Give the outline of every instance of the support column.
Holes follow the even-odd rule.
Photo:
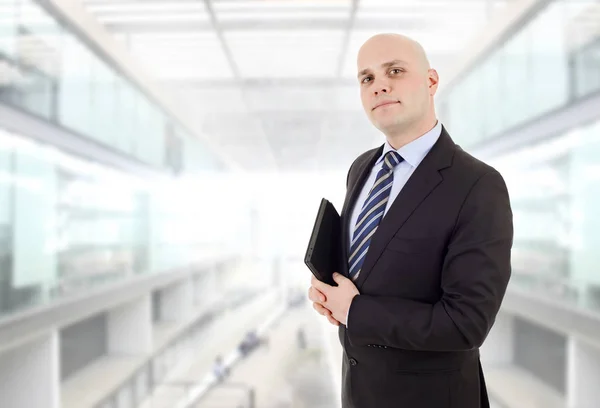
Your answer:
[[[127,354],[132,355],[150,353],[153,347],[152,338],[152,307],[150,294],[147,294],[139,299],[110,311],[108,315],[108,351],[112,354]]]
[[[480,350],[481,356],[482,364],[492,366],[505,366],[513,364],[514,352],[514,316],[504,312],[500,312],[497,316],[496,321]]]
[[[181,321],[190,317],[193,311],[193,282],[191,277],[170,287],[164,289],[161,293],[161,321]]]
[[[600,400],[600,360],[600,346],[593,345],[571,335],[568,341],[568,361],[567,384],[567,408],[593,408],[597,407]]]
[[[0,405],[13,408],[26,408],[37,407],[60,408],[60,381],[58,336],[57,332],[53,331],[31,342],[0,354]]]

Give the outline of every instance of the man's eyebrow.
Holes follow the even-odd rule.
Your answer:
[[[394,65],[401,64],[406,64],[406,62],[402,60],[396,59],[382,64],[381,66],[384,67],[390,67]]]
[[[382,64],[381,63],[381,67],[386,68],[390,67],[394,65],[401,64],[406,64],[406,62],[402,60],[396,59],[395,60],[389,61]],[[370,69],[367,68],[362,70],[358,73],[357,77],[359,77],[368,73],[369,71],[370,73]]]
[[[368,69],[364,69],[358,73],[357,77],[360,77],[368,73],[369,72],[371,71],[367,68]]]

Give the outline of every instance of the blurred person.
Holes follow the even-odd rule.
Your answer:
[[[358,79],[363,107],[372,124],[385,135],[385,144],[360,155],[351,165],[347,177],[347,193],[341,213],[344,268],[334,276],[336,285],[330,286],[313,278],[308,297],[317,311],[337,326],[343,350],[342,408],[475,408],[490,407],[478,351],[493,324],[504,297],[511,273],[510,256],[513,238],[512,214],[506,185],[498,171],[473,157],[456,145],[443,125],[436,118],[434,99],[439,81],[438,73],[431,68],[422,46],[410,38],[395,34],[379,34],[366,41],[358,52]]]
[[[229,371],[223,360],[222,356],[218,355],[215,360],[213,367],[213,373],[216,378],[219,382],[223,381],[228,375]]]
[[[260,345],[260,340],[254,330],[249,330],[244,337],[238,348],[242,356],[245,356]]]

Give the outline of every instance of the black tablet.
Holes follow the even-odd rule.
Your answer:
[[[333,278],[333,272],[340,272],[341,262],[341,223],[340,216],[331,202],[324,198],[321,201],[305,255],[305,263],[317,279],[331,285],[335,285]]]

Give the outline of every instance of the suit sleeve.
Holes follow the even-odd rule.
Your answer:
[[[359,295],[353,299],[348,318],[348,334],[350,342],[357,345],[375,344],[409,350],[438,351],[461,351],[481,347],[494,322],[504,296],[511,273],[510,256],[513,238],[513,224],[508,192],[503,179],[496,170],[484,175],[475,183],[463,204],[450,240],[442,271],[442,297],[434,304],[402,298]]]

